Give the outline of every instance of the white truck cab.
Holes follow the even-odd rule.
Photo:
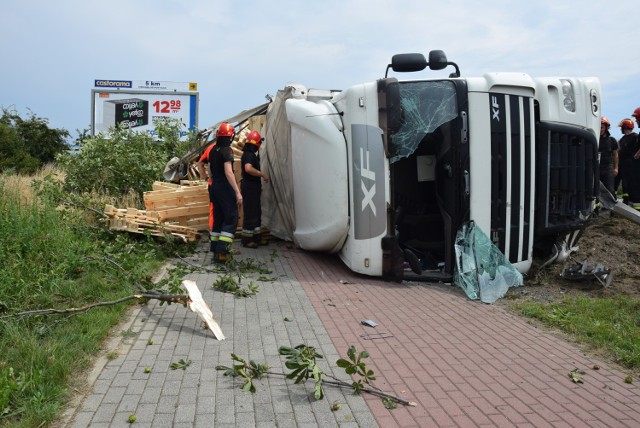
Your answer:
[[[291,85],[279,92],[267,113],[263,165],[273,177],[263,200],[263,218],[266,227],[279,237],[291,240],[302,249],[337,253],[350,269],[361,274],[397,279],[451,280],[455,263],[455,235],[462,225],[474,220],[517,269],[524,273],[531,267],[534,251],[548,255],[560,241],[572,246],[593,210],[599,187],[597,151],[600,115],[600,86],[597,78],[534,78],[522,73],[489,73],[481,77],[461,78],[457,64],[448,61],[442,51],[431,51],[428,62],[422,54],[395,55],[382,80],[354,85],[344,90],[307,90],[303,85]],[[387,75],[389,69],[400,72],[443,69],[451,65],[457,70],[447,78],[401,81]],[[406,270],[406,262],[411,262],[412,270]]]

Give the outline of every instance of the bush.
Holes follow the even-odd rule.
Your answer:
[[[81,193],[96,192],[113,196],[123,195],[133,191],[140,195],[144,192],[150,190],[154,181],[163,179],[163,172],[168,160],[175,156],[181,156],[188,151],[192,135],[188,135],[187,142],[179,140],[180,124],[169,122],[166,123],[156,123],[156,130],[159,137],[155,140],[145,133],[123,128],[112,128],[109,133],[85,138],[77,154],[64,153],[57,157],[57,161],[66,174],[66,187],[68,191]]]

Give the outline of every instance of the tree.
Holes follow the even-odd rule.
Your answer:
[[[28,119],[23,119],[16,111],[3,108],[0,125],[0,171],[12,169],[19,173],[32,173],[43,165],[54,161],[56,156],[69,148],[65,139],[69,134],[67,130],[50,128],[47,120],[30,113]]]

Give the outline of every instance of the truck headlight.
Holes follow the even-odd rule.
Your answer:
[[[564,109],[570,112],[575,112],[575,96],[573,86],[569,80],[565,79],[560,79],[562,86],[562,91],[564,99],[563,100]]]

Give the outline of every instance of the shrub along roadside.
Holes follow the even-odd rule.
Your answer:
[[[98,352],[110,329],[121,320],[129,305],[123,304],[98,308],[72,316],[38,316],[19,319],[6,316],[24,310],[51,308],[65,309],[102,301],[109,301],[132,294],[137,290],[135,283],[151,289],[151,276],[175,248],[165,242],[159,244],[147,236],[137,240],[122,234],[113,235],[87,223],[86,212],[60,208],[52,201],[37,196],[28,202],[14,189],[6,185],[6,176],[0,176],[0,426],[44,426],[53,422],[64,406],[77,373],[89,367],[91,357]]]
[[[85,138],[78,154],[62,153],[55,158],[65,173],[65,189],[74,193],[97,192],[112,196],[118,196],[134,191],[141,196],[144,191],[151,190],[154,181],[162,179],[162,174],[167,162],[174,156],[183,154],[189,151],[194,140],[193,131],[189,131],[190,135],[184,140],[180,140],[180,124],[172,121],[155,123],[158,140],[144,133],[124,128],[114,128],[108,133]]]

